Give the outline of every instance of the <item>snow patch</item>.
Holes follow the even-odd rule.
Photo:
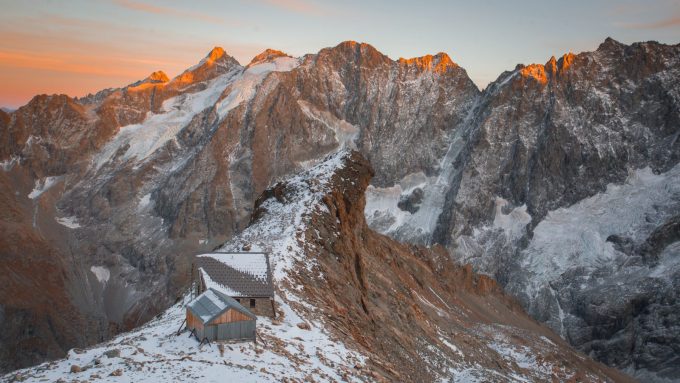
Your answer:
[[[152,205],[151,200],[151,193],[147,193],[139,199],[139,201],[137,205],[137,211],[143,211],[150,207]]]
[[[76,377],[86,378],[93,374],[100,376],[96,381],[105,383],[128,382],[149,382],[196,381],[214,383],[227,381],[236,382],[266,382],[292,380],[297,381],[342,381],[359,382],[353,375],[344,375],[342,371],[352,371],[355,365],[365,363],[365,358],[358,354],[345,348],[341,342],[331,339],[312,322],[310,331],[299,329],[296,325],[301,319],[287,306],[283,307],[285,315],[282,322],[275,323],[267,317],[257,317],[258,342],[227,343],[221,349],[214,343],[199,347],[199,343],[185,332],[177,337],[176,333],[186,314],[186,296],[184,301],[168,309],[165,313],[131,332],[120,334],[110,341],[76,352],[70,350],[65,359],[48,362],[0,377],[12,381],[16,375],[27,377],[29,381],[56,381],[60,379],[72,379],[71,366],[75,364],[89,369]],[[120,357],[108,358],[103,353],[115,349],[119,351]],[[123,371],[123,376],[111,376],[112,372],[119,369]],[[94,359],[100,359],[104,363],[94,364]]]
[[[132,158],[143,161],[169,141],[174,140],[177,134],[190,123],[194,116],[216,103],[225,88],[234,80],[236,73],[232,72],[220,76],[208,82],[206,89],[199,92],[182,94],[164,101],[161,108],[163,112],[159,114],[148,113],[143,123],[121,127],[118,133],[92,160],[96,171],[113,158],[123,148],[127,147],[120,158],[121,162]]]
[[[0,167],[2,167],[3,171],[7,172],[11,170],[15,164],[19,163],[20,159],[18,156],[13,155],[8,159],[0,162]]]
[[[509,205],[509,202],[503,198],[497,197],[495,201],[495,217],[492,225],[497,228],[502,228],[510,239],[518,239],[522,237],[524,233],[524,228],[531,222],[532,218],[527,212],[527,208],[526,204],[515,208],[507,214],[503,213],[504,208]]]
[[[59,181],[61,177],[47,177],[44,179],[35,181],[35,185],[33,190],[28,194],[28,198],[33,199],[37,199],[42,194],[48,190],[53,186]]]
[[[309,118],[320,123],[330,130],[334,132],[336,142],[337,142],[340,149],[349,148],[356,149],[356,144],[355,142],[359,134],[360,129],[344,120],[337,118],[329,112],[319,110],[311,104],[303,100],[298,100],[298,104],[305,115]]]
[[[109,269],[103,266],[92,266],[90,269],[100,283],[105,284],[109,281],[110,277],[110,273]]]
[[[226,286],[221,284],[211,279],[209,275],[202,267],[198,269],[205,284],[206,289],[212,288],[223,293],[228,296],[238,296],[241,294]]]
[[[570,269],[579,268],[595,269],[607,265],[612,265],[620,255],[606,238],[614,234],[636,238],[640,241],[657,226],[649,220],[666,221],[680,198],[680,165],[677,165],[668,172],[657,175],[649,168],[633,171],[623,185],[609,184],[605,192],[583,200],[569,207],[549,212],[545,219],[539,223],[535,229],[533,238],[526,250],[522,253],[522,268],[530,273],[529,282],[526,292],[531,296]]]
[[[58,223],[64,226],[72,229],[76,229],[81,227],[77,220],[78,219],[74,216],[69,216],[71,217],[57,217],[55,218]]]
[[[264,62],[248,67],[230,86],[231,92],[215,106],[218,114],[221,121],[232,109],[244,102],[250,101],[255,95],[258,87],[270,72],[284,72],[289,71],[297,67],[301,63],[299,59],[288,57],[279,57],[270,62]]]

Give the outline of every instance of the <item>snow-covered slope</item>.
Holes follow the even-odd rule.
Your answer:
[[[181,302],[169,309],[157,318],[132,332],[123,334],[108,342],[90,348],[70,350],[66,359],[46,363],[31,369],[19,371],[2,377],[1,381],[56,381],[60,379],[93,379],[100,382],[142,382],[181,381],[220,382],[228,381],[249,382],[264,382],[313,379],[317,381],[357,381],[352,376],[356,366],[361,366],[363,359],[360,355],[349,351],[340,343],[332,341],[316,327],[306,331],[296,326],[302,320],[283,307],[285,317],[281,322],[262,317],[258,318],[257,334],[258,343],[247,342],[219,345],[214,343],[201,346],[195,338],[187,336],[187,332],[176,334],[186,315],[184,306]],[[77,366],[79,371],[73,372],[73,366]]]

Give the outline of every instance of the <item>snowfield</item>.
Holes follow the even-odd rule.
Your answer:
[[[112,341],[84,350],[74,349],[69,352],[67,358],[53,362],[48,362],[27,370],[21,370],[2,377],[1,381],[56,381],[60,379],[94,380],[100,382],[161,382],[190,381],[213,382],[262,382],[281,381],[285,379],[324,381],[355,381],[351,374],[355,364],[361,364],[362,358],[344,348],[341,343],[332,341],[319,329],[303,330],[296,325],[301,319],[288,310],[282,323],[258,316],[257,330],[258,342],[217,344],[199,346],[199,342],[185,332],[177,336],[177,331],[185,316],[185,301],[169,309],[160,317],[134,331],[120,335]],[[77,366],[83,371],[71,373],[73,366]]]

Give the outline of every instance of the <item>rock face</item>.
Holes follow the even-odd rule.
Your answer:
[[[480,271],[491,275],[516,296],[534,317],[544,322],[584,352],[611,365],[634,371],[643,379],[678,377],[680,371],[670,362],[677,357],[677,320],[678,312],[677,289],[680,271],[677,266],[677,236],[670,234],[673,220],[680,210],[678,180],[680,101],[680,47],[646,43],[627,46],[608,39],[594,52],[565,56],[542,65],[521,66],[504,74],[485,91],[470,122],[474,124],[467,146],[461,153],[460,179],[454,179],[433,242],[447,244],[461,262],[470,262]],[[662,242],[653,232],[666,232]]]
[[[480,93],[462,69],[445,54],[393,61],[365,43],[347,42],[297,59],[275,50],[266,50],[245,67],[216,47],[198,64],[171,80],[160,71],[124,88],[106,90],[78,100],[63,96],[37,96],[27,105],[10,113],[0,112],[0,177],[3,236],[0,283],[11,287],[0,291],[1,313],[25,312],[25,320],[0,314],[0,323],[10,329],[1,335],[3,370],[58,356],[71,347],[86,345],[147,321],[178,298],[190,275],[186,254],[210,250],[242,231],[251,219],[255,197],[282,178],[308,168],[329,154],[345,148],[358,149],[371,163],[376,173],[367,190],[365,214],[370,227],[404,242],[442,246],[459,261],[472,263],[476,270],[492,276],[534,316],[591,356],[646,378],[678,376],[672,361],[677,357],[677,218],[679,214],[676,175],[679,156],[680,48],[651,42],[626,46],[608,38],[597,51],[551,59],[544,65],[517,66]],[[29,262],[49,262],[49,277],[32,271]],[[52,300],[64,302],[56,308],[43,303]]]
[[[494,277],[527,308],[534,317],[546,323],[580,349],[609,364],[634,372],[644,380],[678,377],[680,371],[671,366],[677,355],[677,284],[678,279],[676,237],[670,235],[673,219],[678,213],[677,166],[680,154],[680,74],[679,45],[668,46],[652,42],[625,45],[608,38],[596,51],[550,59],[545,65],[520,66],[503,74],[483,92],[465,120],[458,127],[434,181],[414,174],[406,175],[398,184],[386,188],[370,187],[366,215],[372,227],[401,240],[413,240],[413,222],[426,229],[422,242],[444,244],[459,261],[473,264],[476,270]],[[651,233],[664,231],[669,237],[662,241]]]

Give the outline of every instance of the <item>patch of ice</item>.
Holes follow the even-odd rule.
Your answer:
[[[503,209],[510,203],[503,198],[497,197],[495,201],[495,218],[494,216],[493,227],[502,228],[510,239],[518,239],[523,236],[526,225],[530,223],[532,219],[530,214],[528,214],[526,204],[515,208],[507,214],[503,214]]]
[[[190,123],[194,116],[215,104],[226,87],[235,79],[237,72],[231,72],[220,76],[210,81],[205,89],[199,92],[182,94],[164,101],[162,107],[163,113],[157,114],[149,113],[142,123],[121,127],[118,133],[93,159],[93,163],[96,170],[112,159],[120,149],[126,147],[124,154],[119,158],[123,161],[134,158],[141,161],[147,158],[167,142],[174,139],[179,131]]]
[[[33,190],[28,194],[28,198],[33,199],[37,199],[42,194],[48,190],[57,183],[60,177],[47,177],[44,179],[35,181],[35,185]]]
[[[90,269],[100,283],[105,284],[109,281],[110,277],[110,270],[107,268],[103,266],[92,266]]]
[[[78,219],[74,216],[69,216],[71,217],[57,217],[55,218],[58,223],[64,226],[72,229],[76,229],[81,227],[77,220]]]
[[[427,243],[436,226],[437,219],[441,212],[445,196],[446,185],[437,182],[438,177],[428,177],[421,172],[406,176],[396,184],[390,187],[382,188],[369,185],[366,192],[366,202],[364,214],[370,226],[383,234],[394,235],[403,240],[410,240]],[[417,187],[423,191],[422,199],[418,206],[418,210],[413,213],[401,209],[398,205],[400,200],[410,195]]]
[[[222,119],[234,108],[242,103],[250,100],[254,97],[258,87],[270,72],[284,72],[289,71],[297,67],[301,63],[299,59],[287,57],[278,57],[270,62],[264,62],[248,67],[230,86],[231,92],[215,106],[220,119]]]
[[[623,185],[610,184],[604,192],[583,200],[569,207],[549,212],[545,219],[539,223],[535,229],[533,238],[526,250],[522,252],[522,269],[530,273],[527,293],[532,296],[543,287],[556,280],[565,272],[574,268],[582,268],[593,269],[612,264],[620,255],[607,239],[611,234],[621,235],[639,239],[649,234],[657,226],[650,219],[662,222],[669,218],[672,211],[677,210],[677,202],[680,198],[680,164],[665,173],[657,175],[649,168],[633,171]]]

